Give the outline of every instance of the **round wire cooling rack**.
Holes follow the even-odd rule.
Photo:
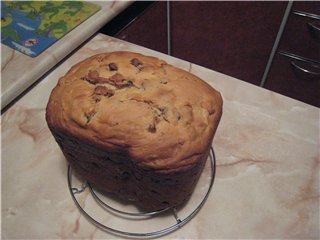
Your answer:
[[[201,198],[192,206],[188,208],[190,200],[182,206],[167,208],[159,211],[149,212],[131,211],[133,210],[126,211],[118,210],[122,207],[117,208],[111,205],[112,200],[106,198],[102,195],[96,192],[87,181],[83,182],[80,187],[76,187],[72,180],[73,178],[72,169],[70,164],[68,168],[68,187],[73,200],[83,216],[87,218],[87,220],[100,229],[107,232],[118,236],[134,238],[152,238],[162,236],[172,232],[182,227],[194,217],[200,210],[207,200],[214,182],[216,166],[215,154],[212,147],[209,154],[210,164],[210,171],[209,182],[206,178],[204,181],[207,181],[205,189],[204,187],[198,188],[203,192]],[[121,225],[126,227],[132,222],[136,221],[140,224],[140,220],[149,221],[156,218],[170,217],[170,215],[174,217],[174,222],[168,226],[162,226],[158,229],[145,232],[125,231],[105,223],[94,214],[96,213],[89,213],[87,204],[80,203],[81,195],[85,192],[90,193],[94,201],[90,202],[103,208],[105,213],[111,214],[110,216],[124,221]],[[189,209],[184,212],[184,217],[180,218],[179,215],[185,209]],[[148,224],[148,226],[152,226],[152,224]],[[103,196],[104,200],[100,197]]]

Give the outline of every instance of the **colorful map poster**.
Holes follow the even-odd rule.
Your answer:
[[[100,10],[100,6],[92,3],[77,1],[1,1],[1,42],[6,45],[12,48],[32,57],[35,57],[74,28],[87,19],[96,12]]]

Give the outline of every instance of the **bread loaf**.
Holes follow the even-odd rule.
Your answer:
[[[137,206],[149,211],[158,210],[179,205],[188,199],[192,193],[203,168],[222,113],[222,99],[220,93],[205,82],[192,74],[168,64],[157,58],[130,52],[110,52],[93,56],[73,66],[66,75],[61,78],[51,94],[46,111],[46,119],[49,127],[56,141],[59,145],[65,157],[76,173],[89,181],[94,187],[103,192],[112,193],[121,198],[134,201]]]

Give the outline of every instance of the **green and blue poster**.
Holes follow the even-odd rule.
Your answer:
[[[1,1],[1,42],[6,45],[27,55],[33,57],[38,55],[47,48],[85,20],[95,13],[100,10],[100,6],[92,3],[77,1]]]

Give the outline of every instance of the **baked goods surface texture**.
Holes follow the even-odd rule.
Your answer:
[[[88,180],[93,186],[102,191],[116,194],[124,199],[135,201],[137,206],[147,210],[157,210],[178,205],[188,199],[192,193],[205,163],[216,130],[222,113],[222,99],[220,93],[199,78],[185,71],[168,64],[157,58],[130,52],[112,52],[95,55],[73,66],[65,76],[61,78],[51,94],[46,111],[46,120],[52,133],[69,163],[78,174]]]

